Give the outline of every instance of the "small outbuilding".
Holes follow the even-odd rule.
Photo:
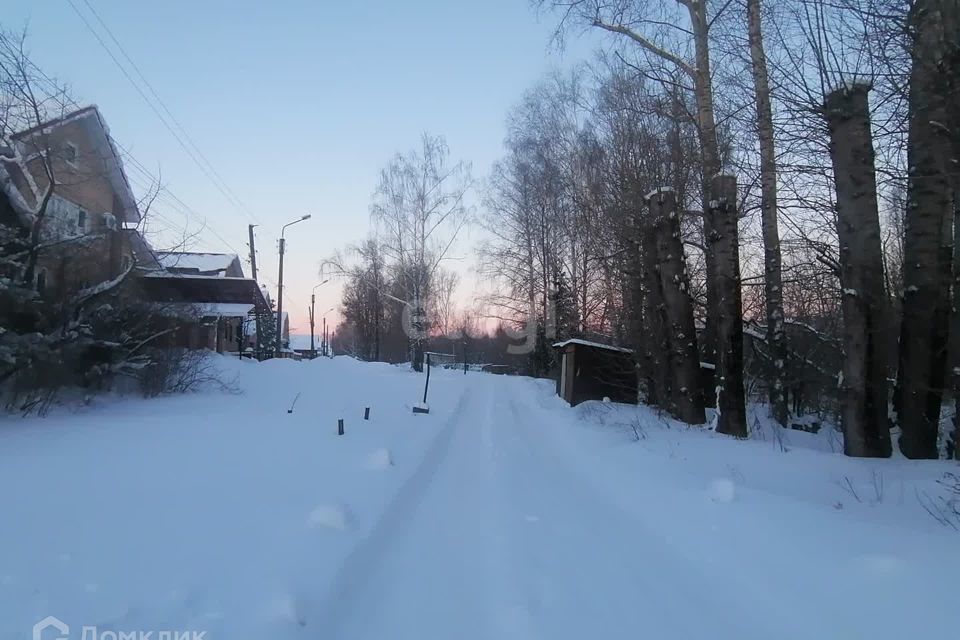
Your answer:
[[[632,350],[626,348],[603,344],[580,339],[572,339],[552,345],[558,350],[560,358],[560,369],[557,381],[557,394],[572,406],[588,400],[600,400],[607,398],[617,402],[636,403],[638,390],[636,370]]]

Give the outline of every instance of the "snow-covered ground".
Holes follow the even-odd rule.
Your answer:
[[[943,495],[937,479],[960,470],[955,463],[849,459],[835,452],[828,432],[815,435],[763,427],[751,441],[738,441],[666,420],[649,409],[593,402],[569,409],[544,381],[435,369],[431,377],[430,415],[414,416],[410,408],[421,399],[423,377],[393,366],[334,360],[220,363],[235,372],[241,395],[212,392],[154,400],[114,399],[42,419],[4,419],[0,433],[0,638],[28,638],[33,624],[51,614],[70,625],[73,639],[85,625],[102,631],[205,631],[207,640],[310,638],[397,640],[523,638],[847,638],[954,637],[960,620],[953,589],[960,571],[960,534],[936,522],[920,503]],[[345,418],[346,436],[337,436],[337,418]],[[371,421],[362,421],[364,406],[371,406]]]

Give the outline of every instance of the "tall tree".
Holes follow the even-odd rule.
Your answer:
[[[887,407],[888,398],[887,365],[884,344],[884,317],[886,309],[873,145],[868,100],[869,86],[855,85],[831,91],[825,98],[825,114],[830,132],[830,147],[836,191],[837,232],[840,245],[841,281],[843,289],[843,336],[844,356],[841,382],[843,391],[841,417],[844,434],[844,450],[847,455],[861,457],[888,457],[891,452]]]
[[[696,121],[702,157],[701,184],[704,238],[709,238],[712,232],[709,225],[708,204],[709,181],[722,170],[722,161],[716,117],[711,65],[710,31],[713,24],[732,3],[724,3],[715,14],[708,15],[707,0],[676,0],[672,2],[656,2],[649,0],[540,0],[539,5],[548,4],[562,11],[564,24],[569,21],[587,25],[625,37],[638,46],[642,52],[660,68],[666,67],[691,83],[696,107]],[[714,258],[708,250],[704,255],[706,270],[707,292],[707,307],[704,353],[706,360],[713,360],[717,351],[716,310],[719,299],[714,277]],[[692,49],[692,59],[687,54]]]
[[[750,55],[756,110],[756,119],[760,154],[761,218],[764,252],[764,291],[766,307],[767,343],[770,358],[769,379],[767,384],[772,416],[781,426],[786,426],[788,416],[785,383],[787,349],[784,316],[782,282],[782,263],[778,217],[777,192],[777,168],[771,95],[762,29],[762,13],[761,0],[747,0],[747,11]]]
[[[899,363],[895,398],[898,422],[901,428],[900,449],[909,458],[938,458],[939,421],[946,372],[953,210],[951,173],[956,172],[949,128],[949,91],[943,68],[948,46],[939,0],[915,0],[909,12],[909,25],[912,38],[909,95],[908,188],[904,244],[902,321],[899,344]]]
[[[428,337],[429,321],[426,315],[426,302],[435,276],[468,219],[469,211],[464,199],[471,183],[469,166],[462,162],[450,163],[448,146],[442,137],[423,134],[419,149],[396,155],[382,171],[371,209],[373,219],[379,227],[384,254],[399,286],[409,315],[410,351],[414,370],[422,371],[425,345]]]

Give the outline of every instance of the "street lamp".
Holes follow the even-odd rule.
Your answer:
[[[330,281],[328,278],[313,287],[311,295],[311,305],[309,314],[311,335],[311,357],[316,357],[315,348],[314,336],[315,332],[314,327],[315,305],[315,290]]]
[[[294,224],[301,222],[310,218],[311,214],[307,214],[283,226],[281,230],[281,235],[279,243],[279,260],[278,283],[277,327],[275,345],[276,357],[280,357],[282,345],[282,315],[283,293],[283,264],[285,245],[284,233],[286,228]]]

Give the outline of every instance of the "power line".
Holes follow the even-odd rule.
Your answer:
[[[164,203],[188,220],[193,219],[201,227],[198,234],[208,230],[223,246],[237,255],[243,255],[230,243],[219,234],[214,228],[210,226],[206,218],[198,213],[175,194],[163,185],[156,198]],[[125,158],[131,162],[129,166],[140,172],[148,185],[134,178],[132,174],[128,174],[128,178],[133,179],[140,188],[147,192],[154,185],[160,185],[160,180],[148,169],[126,148],[110,135],[111,142],[124,153]],[[30,59],[30,65],[53,93],[62,96],[64,100],[64,106],[77,109],[81,106],[59,86],[56,81],[47,74]],[[157,212],[153,212],[152,217],[167,223],[169,232],[186,231],[175,222]],[[0,32],[0,38],[5,37]]]
[[[244,255],[215,230],[209,223],[206,217],[201,215],[166,187],[159,184],[161,180],[148,169],[126,148],[111,136],[111,140],[123,153],[125,158],[130,160],[130,166],[138,171],[153,184],[160,185],[161,190],[159,197],[166,201],[168,205],[189,220],[193,219],[216,238],[227,248],[237,255]]]
[[[214,175],[219,176],[211,165],[209,169],[198,159],[197,155],[186,143],[141,87],[103,39],[79,9],[73,0],[66,0],[87,29],[91,33],[121,72],[162,123],[175,139],[178,144],[224,197],[247,217],[257,223],[261,222],[243,204],[236,196],[232,196],[225,182],[221,185],[222,177],[219,182]],[[102,21],[97,13],[93,11],[98,20],[108,34],[139,75],[143,76],[110,31]],[[144,83],[156,96],[149,84],[144,78]],[[88,7],[93,8],[84,0]]]
[[[230,187],[192,138],[186,130],[163,101],[137,65],[101,17],[89,0],[83,0],[84,3],[133,69],[168,117],[172,123],[176,126],[187,142],[203,161],[234,201],[242,209],[257,223],[262,223],[254,213],[250,210]]]

